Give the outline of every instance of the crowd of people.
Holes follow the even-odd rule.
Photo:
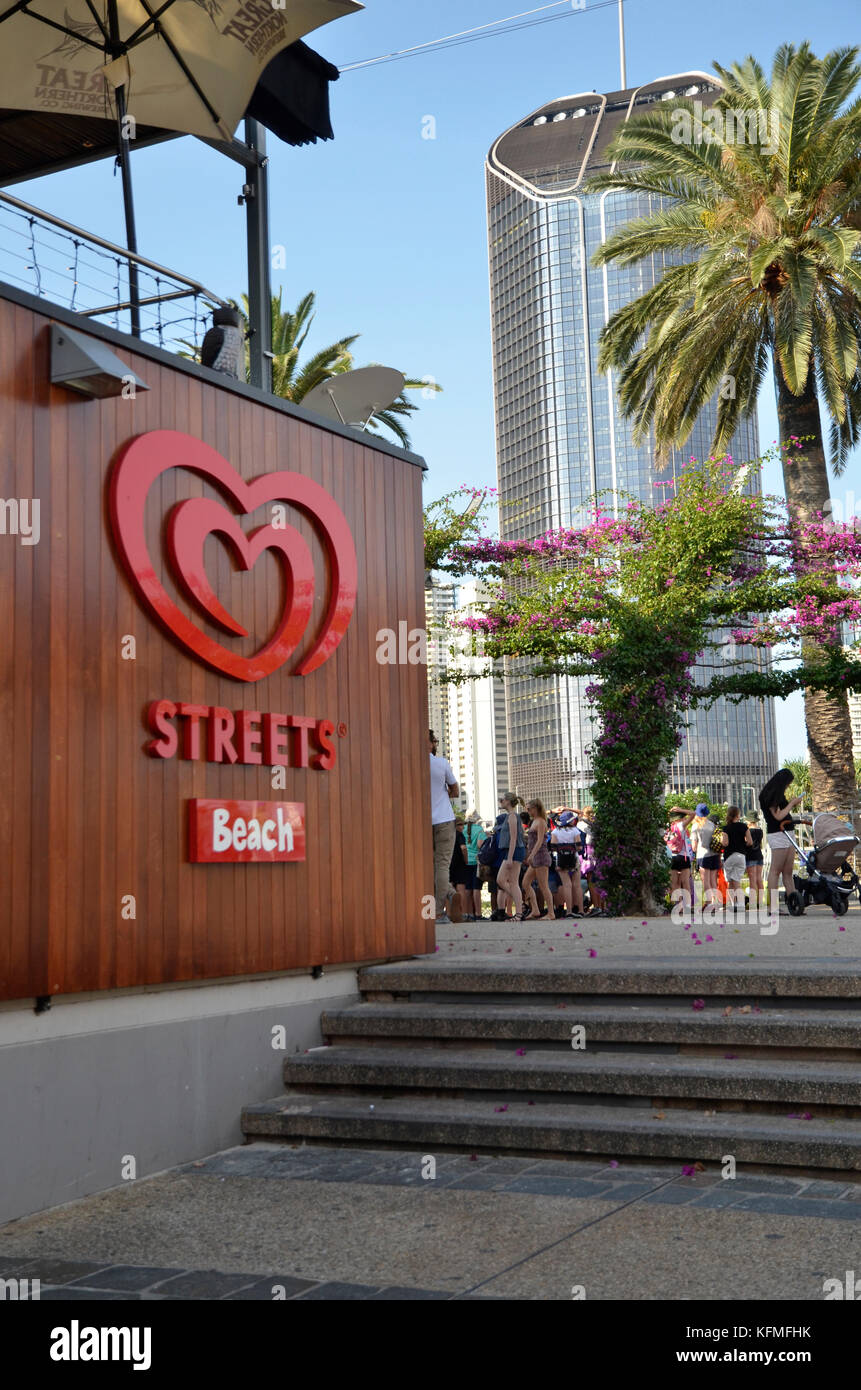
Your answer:
[[[451,803],[461,792],[450,762],[437,754],[438,742],[431,730],[429,736],[436,912],[438,923],[472,921],[482,918],[482,889],[486,883],[491,904],[490,921],[554,919],[607,915],[604,896],[594,877],[593,809],[558,808],[551,814],[537,798],[524,805],[519,796],[509,790],[500,797],[495,822],[484,822],[476,810],[465,817],[455,815]]]
[[[501,795],[495,822],[484,822],[476,810],[464,817],[455,814],[451,802],[461,794],[456,775],[448,760],[438,755],[438,739],[429,731],[436,918],[439,923],[479,920],[483,916],[482,889],[488,886],[492,921],[553,919],[607,916],[605,896],[595,878],[595,840],[592,808],[560,807],[549,813],[537,797],[524,805],[519,796],[510,791]],[[738,902],[745,876],[752,896],[763,893],[764,840],[771,852],[767,886],[770,897],[792,891],[795,849],[787,834],[802,797],[787,799],[793,773],[783,768],[762,789],[759,799],[765,828],[743,821],[739,806],[729,806],[723,819],[704,801],[691,810],[677,805],[670,810],[664,840],[669,861],[671,901],[681,894],[694,901],[694,875],[700,878],[704,903]]]
[[[787,833],[796,822],[795,812],[802,800],[801,795],[788,800],[787,793],[794,776],[789,769],[782,769],[760,791],[759,800],[765,828],[742,820],[739,806],[728,806],[724,823],[720,824],[707,802],[699,803],[692,811],[678,806],[671,809],[665,840],[670,858],[671,898],[681,890],[692,903],[694,896],[693,874],[698,872],[702,883],[704,903],[724,902],[724,883],[731,905],[738,903],[743,877],[747,877],[751,897],[761,895],[766,886],[770,901],[779,893],[781,884],[787,894],[794,890],[793,876],[796,850]],[[763,885],[764,839],[769,847],[770,861],[767,885]]]

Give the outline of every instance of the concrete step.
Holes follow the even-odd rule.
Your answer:
[[[639,997],[623,1002],[569,1002],[561,1004],[500,1003],[364,1003],[324,1012],[321,1022],[322,1036],[339,1040],[394,1039],[475,1040],[490,1043],[505,1040],[516,1042],[542,1041],[569,1044],[574,1024],[584,1026],[588,1046],[601,1041],[648,1044],[725,1045],[858,1050],[861,1059],[861,1007],[854,1010],[836,1005],[783,1008],[766,999],[758,1013],[739,1013],[738,1008],[751,1006],[746,1000],[734,1000],[728,1015],[715,1005],[694,1011],[690,1000],[644,1001]]]
[[[513,958],[482,956],[480,960],[421,958],[369,967],[359,970],[359,988],[369,999],[389,999],[396,995],[513,996],[538,994],[552,996],[625,994],[749,997],[760,999],[781,997],[861,999],[861,958],[826,960],[814,958],[764,959],[710,956],[707,961],[688,961],[675,956],[666,958],[618,957],[606,960],[584,958],[573,965],[570,958],[553,962],[526,957]],[[751,950],[755,952],[761,938],[751,938]]]
[[[338,1046],[323,1048],[285,1060],[284,1080],[288,1087],[316,1086],[419,1089],[458,1092],[474,1090],[503,1093],[556,1093],[772,1102],[795,1106],[816,1105],[858,1107],[861,1119],[861,1071],[857,1062],[727,1059],[628,1053],[602,1053],[594,1056],[582,1051],[533,1051],[519,1057],[513,1050]]]
[[[245,1108],[241,1122],[248,1138],[295,1140],[314,1139],[421,1147],[432,1152],[435,1146],[521,1153],[594,1154],[609,1158],[627,1156],[678,1158],[689,1162],[720,1159],[731,1153],[737,1162],[792,1166],[814,1169],[861,1170],[861,1120],[794,1120],[784,1116],[726,1112],[709,1115],[690,1110],[655,1112],[645,1107],[623,1108],[573,1102],[527,1104],[525,1099],[509,1103],[504,1113],[497,1113],[493,1102],[474,1097],[462,1099],[438,1098],[423,1095],[375,1098],[371,1107],[366,1096],[284,1096]]]

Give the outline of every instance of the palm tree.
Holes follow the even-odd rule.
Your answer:
[[[804,439],[803,453],[785,451],[784,478],[789,516],[799,523],[829,509],[829,487],[819,402],[830,416],[830,451],[836,475],[861,435],[861,157],[861,101],[854,94],[861,77],[857,48],[838,49],[819,60],[806,43],[779,48],[769,78],[752,56],[727,69],[714,65],[723,90],[715,105],[721,122],[700,120],[691,100],[664,102],[621,126],[607,154],[617,164],[590,180],[589,188],[657,196],[656,210],[614,233],[596,254],[594,263],[631,265],[654,255],[668,265],[656,286],[612,315],[602,337],[598,369],[618,371],[619,400],[640,441],[652,432],[659,455],[686,441],[703,406],[718,393],[714,451],[724,451],[741,419],[753,413],[760,386],[771,369],[776,387],[781,442]],[[807,687],[805,701],[814,803],[820,809],[855,806],[855,785],[847,701]],[[809,669],[818,657],[809,649],[803,656]]]
[[[297,403],[316,385],[336,375],[353,369],[356,365],[351,350],[359,335],[353,333],[317,351],[300,363],[300,355],[314,319],[315,294],[311,291],[302,297],[294,311],[282,309],[282,287],[271,298],[272,322],[272,389],[275,394]],[[374,413],[368,427],[377,430],[380,425],[387,427],[405,449],[410,447],[410,436],[401,421],[417,410],[417,405],[406,397],[405,391],[412,389],[440,391],[442,387],[429,379],[407,378],[402,392],[387,409]],[[247,330],[249,312],[248,297],[242,295],[242,311]]]

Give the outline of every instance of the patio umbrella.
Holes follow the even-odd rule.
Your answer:
[[[229,142],[265,67],[278,52],[316,28],[363,7],[354,0],[282,0],[283,8],[264,0],[148,0],[19,0],[0,11],[0,86],[4,107],[75,116],[115,117],[118,125],[118,141],[129,250],[137,251],[128,156],[130,137],[138,124]],[[136,286],[130,272],[131,299],[136,300]]]
[[[264,69],[278,51],[325,23],[363,8],[352,0],[283,0],[283,9],[266,0],[123,0],[20,0],[5,9],[0,1],[0,81],[4,107],[73,115],[117,115],[116,93],[122,92],[126,110],[137,123],[209,138],[230,140]]]

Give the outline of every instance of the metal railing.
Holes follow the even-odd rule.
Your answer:
[[[105,322],[122,331],[131,332],[133,300],[129,269],[136,268],[141,340],[187,356],[195,356],[209,324],[212,309],[227,302],[194,280],[0,191],[0,279],[88,318]]]

